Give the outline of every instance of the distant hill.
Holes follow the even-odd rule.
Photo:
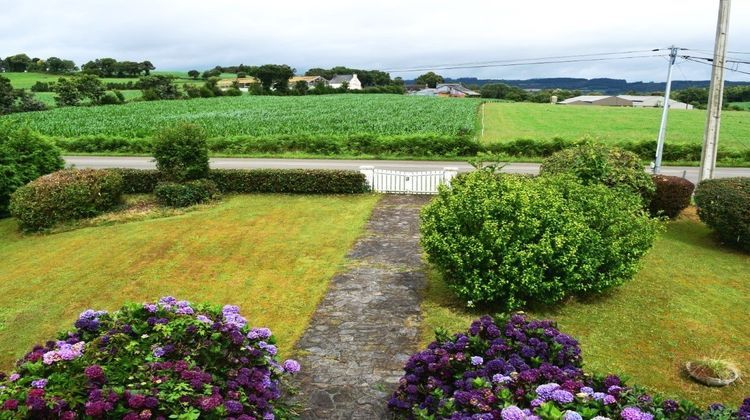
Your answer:
[[[601,92],[605,94],[623,94],[630,91],[645,92],[663,91],[665,87],[665,82],[628,82],[623,79],[599,78],[592,79],[578,78],[541,78],[522,80],[482,79],[467,77],[453,79],[448,77],[445,82],[452,83],[461,83],[467,85],[482,85],[492,83],[503,83],[525,89],[558,89],[578,90],[585,92]],[[693,81],[675,80],[672,85],[673,91],[690,87],[709,87],[709,80]],[[725,86],[750,85],[750,82],[725,81]],[[415,81],[405,81],[409,84]]]

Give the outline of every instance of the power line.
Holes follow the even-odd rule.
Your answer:
[[[750,72],[748,72],[733,68],[724,66],[719,66],[713,63],[713,59],[708,59],[704,57],[681,56],[686,60],[714,67],[719,67],[723,69],[743,74],[750,75]],[[704,59],[706,61],[700,61]]]
[[[665,49],[653,49],[651,50],[636,50],[613,52],[606,52],[585,54],[554,56],[530,58],[526,58],[495,60],[471,62],[435,64],[431,65],[419,65],[413,67],[420,69],[430,69],[436,67],[456,66],[493,64],[515,62],[563,59],[587,57],[593,57],[609,55],[618,55],[642,53],[655,52]]]
[[[568,63],[619,60],[641,58],[664,57],[664,54],[653,54],[649,55],[641,55],[618,57],[592,58],[563,60],[535,61],[507,62],[499,62],[496,64],[459,65],[453,65],[426,67],[419,67],[403,69],[386,69],[381,71],[394,73],[403,72],[411,72],[429,70],[441,70],[464,69],[486,68],[499,67],[508,67],[530,65],[557,64]]]

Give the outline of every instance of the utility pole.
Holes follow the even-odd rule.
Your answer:
[[[705,128],[700,170],[700,180],[712,179],[716,162],[720,127],[720,121],[723,98],[724,73],[727,45],[727,36],[731,4],[731,0],[720,0],[716,34],[712,73],[709,92],[706,127]]]
[[[669,64],[665,91],[662,115],[659,133],[657,143],[657,147],[653,171],[654,175],[660,173],[666,131],[670,97],[672,80],[672,72],[678,50],[674,45],[670,49]]]

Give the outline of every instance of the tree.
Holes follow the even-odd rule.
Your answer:
[[[197,70],[191,70],[187,72],[188,76],[195,80],[196,79],[200,76],[200,72]]]
[[[300,95],[306,95],[309,88],[307,83],[303,80],[296,81],[293,87],[294,91]]]
[[[27,55],[22,53],[7,57],[5,61],[8,68],[10,72],[25,72],[28,68],[32,61]]]
[[[485,84],[480,91],[482,97],[484,98],[505,99],[515,101],[522,101],[527,99],[528,93],[520,88],[501,83],[495,83],[491,84]]]
[[[140,63],[141,72],[142,71],[147,76],[149,76],[151,71],[155,70],[155,67],[150,61],[146,60]]]
[[[45,61],[44,71],[53,74],[67,74],[73,72],[77,69],[74,62],[70,60],[66,60],[55,57],[50,57]]]
[[[259,80],[264,90],[268,92],[274,89],[278,92],[284,92],[288,91],[288,82],[290,78],[294,76],[294,69],[293,69],[287,65],[281,65],[267,64],[261,66],[255,71],[255,75]]]
[[[143,96],[145,100],[174,99],[178,99],[182,97],[182,95],[177,86],[173,84],[174,77],[166,75],[151,75],[141,77],[138,84],[143,92]]]
[[[0,115],[7,114],[12,112],[13,105],[15,101],[15,93],[10,81],[10,80],[0,75]]]
[[[79,104],[82,98],[77,86],[76,83],[68,78],[59,78],[53,89],[56,94],[54,100],[59,107],[70,106],[75,106]]]
[[[415,80],[417,84],[425,84],[430,88],[434,88],[440,83],[444,83],[444,78],[440,75],[433,72],[429,72],[421,75]]]
[[[93,104],[100,104],[106,92],[104,87],[100,79],[94,75],[88,74],[82,74],[73,78],[73,82],[79,93],[81,98],[89,98]]]

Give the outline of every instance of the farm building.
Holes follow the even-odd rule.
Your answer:
[[[246,77],[244,78],[226,79],[222,79],[217,82],[217,85],[220,89],[225,90],[231,87],[236,83],[238,88],[242,91],[247,91],[250,85],[257,83],[259,83],[259,81],[253,77]]]
[[[308,88],[314,88],[317,84],[322,82],[326,86],[328,87],[329,81],[321,76],[295,76],[289,79],[289,86],[292,87],[298,82],[301,81],[307,82]]]
[[[662,96],[647,96],[625,95],[614,96],[598,95],[585,95],[567,99],[558,103],[564,105],[582,105],[605,106],[632,107],[662,107],[664,99]],[[670,108],[675,109],[693,109],[693,106],[679,101],[670,100]]]
[[[357,74],[350,75],[337,75],[332,78],[328,83],[330,87],[335,88],[339,88],[344,84],[342,83],[347,83],[349,90],[362,90],[362,86],[361,81],[357,78]]]
[[[434,96],[457,97],[479,97],[480,93],[471,90],[458,83],[447,83],[445,84],[437,84],[436,88],[425,88],[409,94],[419,96]]]

